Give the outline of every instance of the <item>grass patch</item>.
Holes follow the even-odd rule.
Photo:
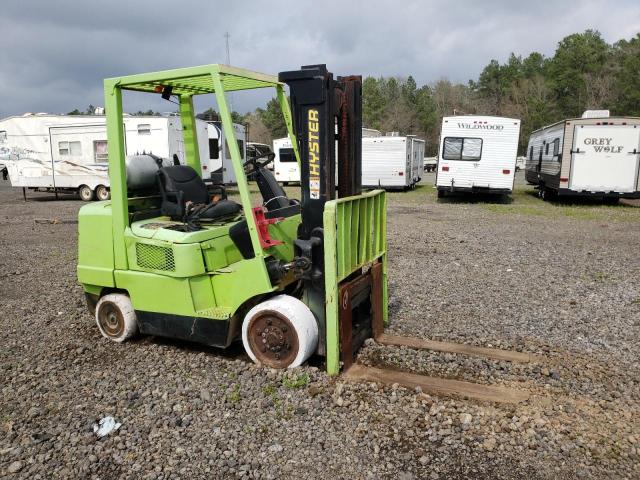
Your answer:
[[[235,384],[231,389],[231,391],[227,393],[226,397],[229,402],[232,403],[238,403],[241,399],[240,388],[238,384]]]
[[[291,376],[285,376],[282,381],[283,386],[288,389],[297,389],[302,388],[308,386],[310,380],[309,376],[306,372],[304,373],[298,374]]]
[[[263,393],[267,396],[271,396],[275,395],[277,390],[275,385],[273,383],[269,383],[262,388]]]
[[[595,282],[605,282],[609,277],[609,275],[603,272],[598,271],[591,274],[591,276]]]
[[[640,221],[640,208],[624,204],[612,205],[604,205],[589,199],[576,199],[575,203],[569,203],[569,199],[550,202],[545,202],[535,196],[531,189],[520,187],[514,190],[512,197],[513,201],[507,204],[488,203],[479,205],[485,210],[497,214],[518,215],[534,217],[538,216],[552,218],[571,218],[579,220],[596,221],[614,221],[629,222]]]

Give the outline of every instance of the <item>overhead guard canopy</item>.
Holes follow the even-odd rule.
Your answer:
[[[172,94],[179,95],[195,95],[216,93],[212,75],[219,75],[224,91],[233,91],[283,86],[284,84],[278,81],[277,76],[269,75],[220,64],[207,65],[118,77],[110,78],[104,81],[126,90],[131,90],[154,93],[158,93],[158,88],[172,87]]]

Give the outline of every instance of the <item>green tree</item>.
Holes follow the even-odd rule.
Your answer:
[[[270,133],[272,138],[280,138],[287,135],[287,128],[280,107],[279,101],[274,96],[267,104],[267,108],[257,110],[261,120]]]
[[[599,32],[592,30],[588,30],[583,33],[570,35],[560,41],[554,56],[549,62],[548,71],[548,78],[555,94],[560,111],[566,117],[580,116],[582,112],[588,105],[588,81],[603,75],[606,62],[611,49],[602,38]]]
[[[200,113],[196,114],[196,118],[206,121],[217,121],[219,120],[219,116],[217,111],[210,107],[206,110]]]
[[[380,81],[372,77],[368,77],[364,79],[362,87],[362,98],[363,122],[363,126],[370,128],[380,129],[381,128],[386,102],[380,87]]]
[[[618,69],[615,74],[614,89],[616,92],[616,98],[614,106],[616,113],[623,115],[640,116],[640,34],[628,41],[622,40],[614,45],[614,55],[617,61]]]

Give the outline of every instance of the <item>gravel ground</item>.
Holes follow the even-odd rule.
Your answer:
[[[0,183],[0,340],[1,387],[0,416],[0,477],[28,478],[431,478],[640,478],[640,374],[637,349],[640,342],[640,308],[638,240],[640,233],[640,202],[626,202],[614,207],[585,202],[577,205],[541,203],[521,184],[511,201],[455,199],[437,202],[428,177],[420,189],[389,196],[390,331],[405,335],[514,349],[544,356],[541,362],[521,365],[456,355],[379,346],[369,341],[360,354],[360,362],[448,377],[530,390],[530,400],[520,405],[497,405],[437,397],[417,391],[328,378],[312,365],[289,373],[261,369],[247,362],[239,347],[227,352],[156,338],[142,338],[121,346],[103,340],[86,308],[75,277],[77,212],[82,203],[70,197],[57,201],[47,194],[34,194],[23,204],[20,191]],[[108,414],[122,424],[121,428],[98,441],[91,427]],[[56,218],[54,224],[39,221]]]

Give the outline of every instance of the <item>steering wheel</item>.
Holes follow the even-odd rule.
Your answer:
[[[270,153],[261,155],[250,159],[246,161],[242,166],[246,169],[249,165],[254,168],[247,173],[253,173],[251,172],[256,171],[260,168],[263,168],[274,160],[275,156],[275,153],[271,152]],[[266,160],[260,162],[260,159],[265,158],[266,156]]]

